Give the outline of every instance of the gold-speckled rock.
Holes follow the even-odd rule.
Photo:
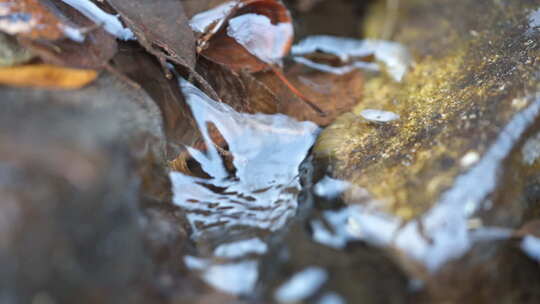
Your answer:
[[[451,198],[504,204],[504,212],[498,212],[495,207],[484,220],[483,224],[490,221],[501,225],[518,226],[531,204],[530,191],[534,186],[539,165],[533,142],[525,149],[527,138],[534,138],[540,104],[540,21],[540,1],[467,0],[413,1],[401,1],[393,39],[408,47],[414,58],[414,65],[400,84],[383,74],[367,79],[363,98],[353,111],[342,116],[332,125],[322,132],[314,150],[316,159],[323,162],[331,176],[349,181],[365,189],[375,198],[380,209],[406,220],[420,217],[442,200]],[[399,120],[386,123],[370,123],[359,114],[366,109],[390,111],[400,116]],[[375,30],[383,27],[384,16],[370,18],[365,28],[371,36],[376,35]],[[350,190],[344,197],[347,203],[359,202]],[[532,198],[532,203],[538,202],[538,198]]]

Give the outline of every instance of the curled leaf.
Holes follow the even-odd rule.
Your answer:
[[[18,87],[29,87],[53,89],[60,89],[69,90],[81,88],[95,80],[97,77],[97,72],[93,70],[86,70],[66,68],[62,67],[45,64],[36,64],[34,65],[29,65],[12,67],[0,68],[0,84]]]
[[[287,54],[290,49],[294,34],[291,17],[286,7],[279,0],[245,0],[241,1],[232,1],[212,10],[198,14],[191,19],[191,27],[198,31],[204,28],[206,32],[198,40],[198,51],[204,56],[215,62],[222,64],[237,72],[243,70],[254,72],[260,71],[268,68],[268,64],[277,64]]]

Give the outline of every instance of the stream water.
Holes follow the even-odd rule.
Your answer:
[[[540,111],[540,99],[536,97],[507,124],[500,136],[482,158],[476,157],[471,163],[471,169],[459,176],[434,207],[418,220],[407,222],[376,210],[377,203],[366,190],[326,176],[304,190],[301,184],[300,166],[306,158],[320,131],[318,126],[310,122],[300,122],[281,114],[274,115],[238,113],[226,104],[213,100],[187,81],[180,79],[179,84],[207,147],[204,151],[187,146],[191,158],[198,163],[207,177],[196,177],[177,172],[171,173],[175,205],[182,208],[192,229],[192,239],[197,245],[197,253],[181,257],[187,267],[216,289],[233,295],[252,296],[256,293],[263,261],[270,254],[274,254],[271,247],[276,245],[274,236],[288,230],[292,219],[298,216],[299,206],[313,204],[299,195],[303,191],[309,191],[316,199],[337,204],[306,221],[310,234],[307,238],[330,248],[342,250],[351,242],[361,241],[377,248],[389,248],[400,252],[423,266],[427,272],[436,270],[447,262],[464,254],[478,241],[510,239],[513,232],[509,229],[497,227],[471,228],[470,222],[475,212],[481,208],[486,196],[495,189],[497,173],[505,159]],[[323,50],[340,57],[361,56],[372,53],[389,67],[389,73],[397,82],[403,77],[410,64],[410,58],[405,49],[396,44],[379,41],[361,42],[349,39],[318,36],[304,40],[292,49],[297,62],[303,62],[301,55],[318,50]],[[311,296],[330,278],[325,268],[309,264],[305,268],[292,274],[273,291],[274,300],[281,303],[299,302]],[[365,120],[386,123],[401,119],[397,114],[376,110],[367,110],[362,114]],[[540,243],[536,237],[528,236],[521,244],[522,251],[537,260]],[[357,204],[339,207],[339,198],[345,191],[352,192],[362,201]],[[319,296],[317,303],[346,303],[339,294],[330,291]],[[228,146],[225,152],[212,140],[211,128],[217,129]],[[316,70],[339,74],[341,70],[305,61],[306,65]],[[413,279],[409,283],[409,288],[416,289],[424,283]],[[352,63],[347,69],[367,67],[363,65]]]
[[[267,246],[262,235],[266,232],[274,232],[284,227],[289,219],[296,214],[298,203],[298,195],[301,189],[299,181],[299,167],[315,140],[320,128],[310,122],[298,122],[293,119],[283,115],[244,114],[236,112],[228,106],[211,99],[198,89],[183,79],[180,85],[208,148],[205,153],[190,147],[188,149],[191,155],[211,178],[207,179],[189,176],[182,173],[171,173],[174,193],[174,202],[185,210],[188,220],[192,227],[194,240],[218,240],[212,242],[209,251],[198,256],[186,256],[185,261],[188,267],[201,273],[204,280],[218,289],[235,294],[246,294],[252,292],[257,280],[257,257],[266,253]],[[234,172],[229,172],[209,135],[208,123],[212,123],[218,129],[228,145],[229,152],[233,155]]]

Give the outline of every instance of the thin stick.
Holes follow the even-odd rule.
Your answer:
[[[293,85],[290,82],[283,74],[278,68],[273,65],[270,65],[271,68],[275,75],[288,87],[290,91],[306,104],[313,110],[319,114],[321,116],[326,116],[326,112],[325,112],[312,102]]]
[[[135,89],[141,89],[141,86],[136,82],[120,71],[109,63],[105,64],[105,69],[113,75],[119,78],[119,79]]]

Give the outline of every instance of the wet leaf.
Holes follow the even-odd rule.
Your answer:
[[[168,60],[188,69],[189,72],[211,97],[217,98],[217,95],[211,86],[198,74],[194,70],[196,60],[195,49],[195,39],[191,30],[181,2],[178,0],[161,0],[157,2],[142,0],[108,0],[109,4],[118,11],[127,25],[136,35],[140,44],[149,52],[158,58],[162,65],[165,66],[165,61]]]
[[[279,112],[280,101],[270,89],[248,73],[242,72],[237,74],[221,64],[210,61],[204,58],[200,58],[197,67],[197,69],[200,73],[212,86],[216,91],[222,101],[232,107],[237,111],[251,113],[263,113],[270,114]]]
[[[57,16],[51,12],[48,8],[44,6],[37,0],[0,0],[0,30],[9,34],[32,39],[38,39],[55,40],[63,38],[70,32],[70,27],[59,20]]]
[[[255,74],[255,77],[275,94],[280,101],[280,107],[279,112],[292,116],[300,120],[309,120],[315,122],[320,125],[324,126],[334,121],[337,116],[349,110],[361,100],[363,92],[363,84],[364,80],[362,71],[354,70],[344,75],[339,75],[318,71],[312,70],[300,64],[293,64],[290,66],[286,66],[284,73],[294,87],[298,88],[309,100],[327,114],[322,116],[315,112],[310,110],[310,106],[304,102],[296,95],[289,88],[274,72],[263,72]]]
[[[215,34],[209,36],[203,35],[198,42],[201,54],[213,61],[220,63],[237,72],[243,70],[251,72],[257,72],[268,68],[268,64],[278,64],[283,56],[287,54],[291,46],[293,35],[292,19],[286,7],[279,0],[246,0],[238,2],[232,13],[227,16],[228,19]]]
[[[133,30],[141,44],[149,51],[154,54],[160,53],[169,59],[179,64],[189,68],[193,68],[196,60],[195,51],[195,39],[188,25],[188,21],[181,3],[179,0],[162,0],[158,1],[136,0],[107,0],[120,14],[128,26]]]
[[[203,12],[218,6],[226,2],[230,2],[227,0],[181,0],[183,6],[185,11],[186,16],[190,19],[195,15],[199,13]]]
[[[85,70],[65,68],[61,67],[44,64],[37,64],[23,66],[0,68],[0,84],[21,87],[30,87],[56,89],[64,89],[68,90],[81,88],[95,80],[97,76],[97,72],[93,70]]]
[[[280,0],[243,0],[241,1],[230,1],[212,9],[198,14],[191,18],[190,25],[194,31],[203,32],[197,42],[197,51],[210,60],[227,67],[237,73],[252,73],[264,70],[272,70],[275,74],[289,89],[292,93],[319,115],[323,116],[325,113],[316,105],[312,102],[283,75],[279,68],[282,59],[290,50],[293,38],[293,31],[292,20],[288,10]]]
[[[77,26],[84,29],[84,41],[76,41],[68,39],[63,39],[56,41],[50,41],[36,40],[25,38],[20,39],[20,42],[47,63],[75,68],[90,69],[100,69],[104,68],[117,51],[117,45],[116,38],[97,25],[78,11],[62,2],[58,1],[54,3],[54,9],[56,13]]]

